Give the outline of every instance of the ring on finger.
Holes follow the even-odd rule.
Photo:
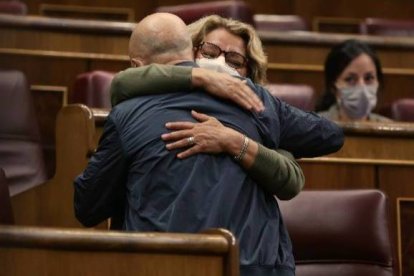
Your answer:
[[[191,136],[187,138],[187,142],[188,146],[193,146],[195,143],[194,137],[192,136]]]

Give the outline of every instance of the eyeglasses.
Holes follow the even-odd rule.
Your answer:
[[[244,66],[247,62],[247,58],[240,54],[236,52],[230,51],[228,52],[224,51],[218,46],[212,43],[206,42],[202,42],[198,47],[198,49],[203,57],[210,59],[214,59],[219,57],[222,53],[224,53],[225,61],[228,65],[236,69],[238,69]]]

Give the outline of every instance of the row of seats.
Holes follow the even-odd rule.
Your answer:
[[[12,0],[8,1],[0,1],[0,13],[12,14],[17,15],[26,15],[27,13],[27,6],[25,3],[18,0]]]
[[[295,15],[277,15],[255,14],[249,5],[242,1],[223,1],[221,2],[208,2],[171,6],[162,6],[156,9],[156,11],[173,13],[182,18],[187,24],[192,22],[203,16],[210,14],[218,14],[222,16],[234,18],[253,25],[260,31],[309,31],[309,25],[301,16]],[[364,18],[359,25],[359,33],[369,35],[402,36],[412,36],[414,33],[414,20],[402,20],[378,18]]]
[[[231,17],[246,22],[255,26],[259,31],[309,31],[309,26],[303,18],[297,15],[255,14],[249,5],[242,1],[215,1],[209,2],[187,4],[171,6],[160,6],[155,10],[159,12],[168,12],[176,14],[182,18],[187,24],[192,22],[203,16],[211,14],[217,14],[226,17]],[[412,36],[414,33],[414,21],[410,20],[402,20],[378,18],[366,18],[359,23],[359,34],[395,36]],[[0,13],[6,13],[10,14],[23,15],[27,14],[27,8],[26,3],[16,0],[10,1],[0,1]]]
[[[82,103],[90,107],[103,108],[111,108],[110,100],[109,89],[114,73],[102,71],[92,71],[80,74],[76,79],[73,92],[69,101],[71,103]],[[281,99],[294,106],[303,110],[310,111],[314,110],[315,96],[314,90],[311,86],[302,84],[268,84],[266,87],[272,95]],[[414,98],[412,99],[399,99],[392,104],[389,116],[396,121],[414,121]]]
[[[115,73],[97,70],[97,71],[86,72],[77,76],[74,86],[74,90],[70,97],[69,102],[72,103],[82,103],[90,107],[101,108],[111,108],[110,97],[109,92],[110,84]],[[266,87],[272,95],[281,99],[289,103],[294,106],[304,110],[310,111],[314,109],[314,92],[313,88],[307,85],[279,84],[268,84]]]
[[[301,16],[295,15],[281,15],[255,14],[250,6],[243,1],[214,1],[207,2],[168,6],[161,6],[155,9],[158,12],[166,12],[173,13],[179,16],[188,24],[198,19],[203,16],[211,14],[217,14],[226,17],[234,18],[253,25],[260,31],[309,31],[309,25]],[[366,18],[359,23],[359,34],[375,35],[398,36],[412,36],[414,33],[414,21],[410,20],[401,20],[377,18]],[[6,13],[10,14],[23,15],[27,14],[27,7],[25,3],[18,0],[0,1],[0,13]]]
[[[236,19],[250,24],[256,27],[257,30],[262,31],[280,31],[303,30],[307,30],[308,28],[306,22],[300,16],[292,15],[275,15],[255,14],[250,6],[243,1],[216,1],[212,2],[208,2],[187,4],[171,6],[161,6],[156,9],[157,12],[166,12],[175,14],[181,18],[187,24],[191,23],[204,16],[212,14],[217,14],[221,16]]]

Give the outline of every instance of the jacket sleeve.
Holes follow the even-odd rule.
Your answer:
[[[248,173],[253,180],[267,192],[272,194],[283,200],[293,199],[303,188],[305,183],[305,178],[299,164],[295,160],[293,156],[288,152],[280,149],[278,150],[271,150],[259,144],[258,153],[254,162]]]
[[[296,158],[307,157],[314,157],[321,156],[336,152],[343,146],[344,140],[344,134],[342,128],[332,121],[324,118],[313,112],[306,112],[276,99],[279,105],[278,109],[280,121],[280,148],[284,149],[292,153]]]
[[[270,131],[272,138],[267,144],[273,144],[270,148],[276,147],[292,153],[295,158],[314,157],[326,155],[337,151],[343,146],[344,140],[344,136],[342,128],[332,121],[324,118],[314,112],[307,112],[292,106],[271,95],[266,89],[259,85],[255,85],[255,89],[262,99],[265,104],[265,109],[260,116],[264,118],[262,121],[266,121]]]
[[[127,173],[127,163],[121,147],[121,142],[115,125],[109,116],[104,128],[104,131],[101,137],[97,151],[91,158],[87,167],[82,174],[77,177],[74,182],[74,202],[75,214],[78,220],[86,227],[91,227],[114,215],[119,213],[119,208],[123,208],[124,204]]]
[[[119,72],[114,78],[111,84],[110,93],[112,106],[114,106],[125,100],[138,96],[174,92],[186,91],[191,89],[192,67],[184,66],[165,65],[157,64],[152,64],[142,67],[132,68]]]

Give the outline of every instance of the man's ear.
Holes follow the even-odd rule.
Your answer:
[[[141,59],[137,58],[131,58],[131,67],[140,67],[145,65],[143,61]]]

